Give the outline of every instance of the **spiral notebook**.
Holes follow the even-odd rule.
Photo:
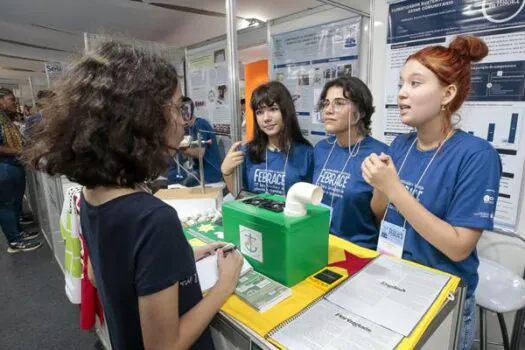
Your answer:
[[[413,330],[423,318],[449,281],[450,276],[385,256],[379,256],[359,272],[323,296],[313,301],[308,307],[275,328],[267,334],[268,340],[281,348],[296,349],[395,349]],[[383,281],[388,276],[388,282]],[[415,299],[411,303],[410,298]]]
[[[325,297],[331,302],[373,322],[408,337],[416,327],[435,302],[449,281],[451,277],[385,255],[381,255],[375,259],[362,270]]]
[[[268,334],[269,341],[280,347],[291,349],[353,349],[374,350],[395,349],[402,340],[403,336],[356,315],[336,305],[325,299],[320,299],[297,315],[285,322]]]

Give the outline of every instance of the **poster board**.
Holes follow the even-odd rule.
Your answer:
[[[399,75],[400,70],[408,56],[426,46],[433,45],[447,45],[457,34],[473,34],[482,38],[489,47],[489,53],[487,57],[472,66],[472,85],[470,95],[454,119],[462,130],[489,141],[500,155],[503,166],[503,174],[500,184],[500,190],[494,222],[496,231],[516,233],[522,189],[523,168],[525,157],[523,122],[525,115],[525,1],[455,0],[409,0],[390,5],[386,55],[385,100],[385,122],[384,137],[388,144],[398,135],[410,131],[410,127],[401,123],[397,102]]]
[[[361,34],[361,16],[283,33],[273,34],[271,38],[271,47],[270,78],[281,82],[288,88],[294,101],[302,133],[313,145],[327,136],[319,113],[316,108],[323,86],[328,81],[344,75],[358,76],[359,58]]]

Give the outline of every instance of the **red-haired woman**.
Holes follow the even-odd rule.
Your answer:
[[[398,101],[402,122],[415,128],[416,132],[397,137],[390,147],[389,156],[372,154],[363,162],[362,169],[365,180],[375,188],[371,203],[372,209],[381,226],[378,250],[390,254],[396,255],[461,277],[467,284],[468,288],[459,349],[471,349],[475,329],[475,305],[474,294],[478,281],[478,261],[476,246],[483,230],[492,230],[500,177],[502,170],[499,155],[488,142],[454,127],[452,117],[468,96],[471,78],[471,62],[480,60],[488,54],[488,48],[483,41],[473,36],[456,37],[448,47],[438,46],[427,47],[408,57],[400,75]]]

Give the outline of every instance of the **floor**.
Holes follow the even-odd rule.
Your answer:
[[[51,349],[55,350],[70,349],[85,350],[101,349],[100,343],[94,332],[84,331],[79,328],[79,313],[78,306],[71,304],[66,297],[64,290],[64,277],[47,243],[42,239],[44,244],[39,250],[31,252],[14,254],[8,254],[5,236],[0,232],[0,349],[15,350]]]

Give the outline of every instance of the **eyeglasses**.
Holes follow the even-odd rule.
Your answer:
[[[349,99],[343,98],[336,98],[331,101],[327,99],[326,99],[319,101],[318,108],[319,111],[324,111],[331,105],[333,109],[335,112],[339,112],[347,105],[351,102]]]
[[[183,107],[174,103],[172,103],[166,106],[169,107],[169,111],[174,119],[175,119],[176,123],[182,125],[184,124],[183,113]]]

